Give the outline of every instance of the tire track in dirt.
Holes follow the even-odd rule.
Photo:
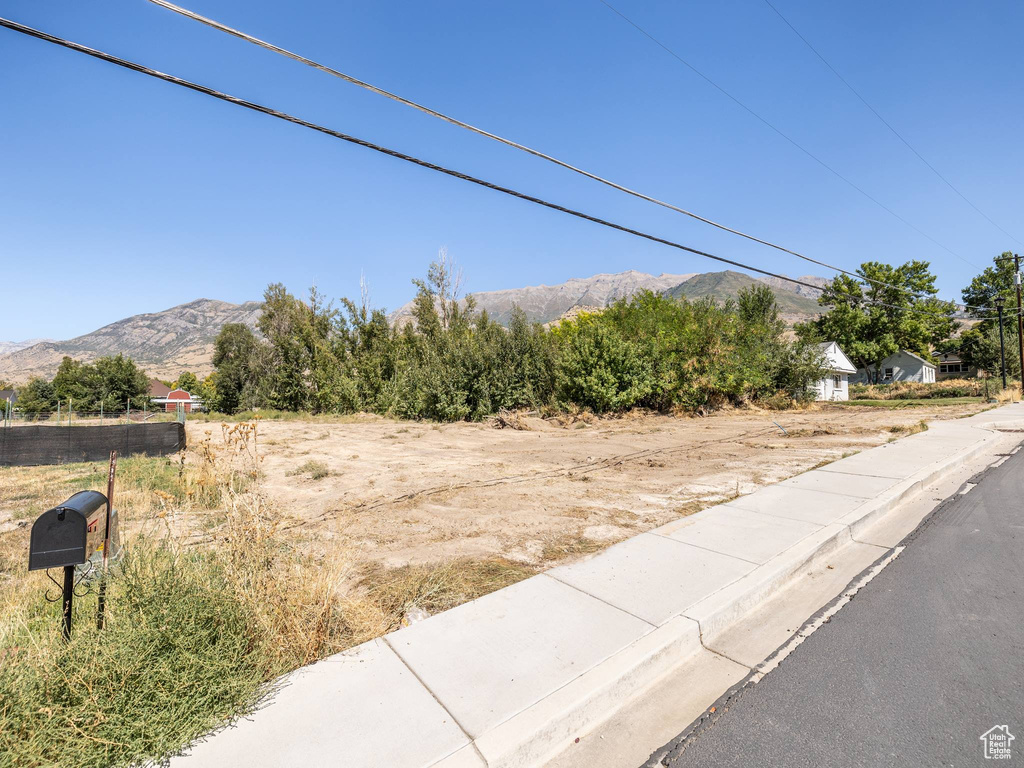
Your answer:
[[[546,471],[505,476],[451,485],[434,486],[413,491],[396,496],[382,497],[346,507],[336,507],[326,510],[317,516],[297,521],[280,529],[286,531],[326,521],[339,513],[346,512],[357,514],[438,494],[456,491],[522,483],[568,475],[572,473],[587,474],[621,465],[633,461],[684,451],[689,452],[706,446],[730,443],[739,443],[743,440],[775,434],[776,427],[747,431],[729,438],[711,439],[699,442],[631,452],[598,460]]]

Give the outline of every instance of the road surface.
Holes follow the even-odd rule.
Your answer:
[[[716,710],[685,738],[681,735],[655,763],[670,768],[776,766],[982,766],[1024,763],[1024,449],[977,476],[943,504],[902,543],[907,547],[843,608],[756,685],[747,685],[716,703]],[[985,759],[983,733],[1004,724],[1016,739],[1009,742],[1011,760]]]

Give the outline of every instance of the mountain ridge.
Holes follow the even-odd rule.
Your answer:
[[[213,343],[222,325],[239,321],[255,329],[261,310],[261,302],[253,301],[238,304],[203,298],[157,312],[133,315],[67,341],[46,340],[5,353],[0,352],[0,379],[23,383],[33,376],[52,377],[65,355],[87,362],[102,356],[121,353],[133,358],[150,376],[172,380],[188,369],[200,377],[212,372]],[[619,273],[602,273],[586,278],[574,278],[555,285],[541,285],[474,293],[478,310],[486,310],[494,320],[507,324],[514,306],[520,306],[531,322],[552,323],[574,308],[599,308],[646,290],[675,297],[697,298],[708,296],[720,301],[735,297],[739,290],[759,282],[770,285],[777,298],[784,318],[791,323],[818,314],[814,289],[798,286],[801,291],[789,290],[793,285],[777,278],[757,279],[735,271],[653,275],[632,269]],[[388,317],[396,324],[412,321],[412,302],[408,302]],[[800,281],[825,285],[826,279],[804,275]]]
[[[0,377],[22,383],[33,376],[52,376],[64,355],[88,362],[99,357],[121,353],[133,358],[149,375],[164,378],[175,378],[186,369],[203,376],[212,371],[213,343],[221,327],[229,322],[242,322],[254,328],[260,313],[261,302],[252,301],[238,304],[208,299],[199,299],[157,312],[135,315],[116,321],[89,333],[64,341],[46,341],[6,354],[0,354]]]
[[[492,319],[504,325],[509,320],[514,306],[520,306],[530,321],[544,323],[556,320],[572,307],[581,305],[604,306],[621,298],[628,298],[645,289],[659,293],[693,277],[698,273],[650,275],[633,269],[618,273],[601,273],[585,278],[572,278],[562,283],[551,285],[539,285],[491,291],[471,292],[478,310],[486,310]],[[392,323],[403,324],[412,320],[413,301],[409,301],[388,316]]]

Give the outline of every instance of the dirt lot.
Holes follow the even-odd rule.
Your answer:
[[[495,555],[538,567],[592,551],[715,503],[789,477],[836,458],[886,442],[931,418],[956,418],[982,410],[980,403],[903,409],[828,406],[798,412],[734,411],[703,418],[633,415],[617,419],[559,424],[534,417],[521,420],[525,429],[499,428],[486,424],[436,424],[364,419],[351,423],[264,421],[258,426],[265,492],[283,519],[281,529],[323,553],[342,546],[357,561],[389,567]],[[189,426],[192,447],[204,437],[219,440],[217,425],[194,424]]]

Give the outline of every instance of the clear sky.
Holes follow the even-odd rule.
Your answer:
[[[630,269],[659,273],[719,270],[720,265],[558,214],[0,28],[0,340],[72,337],[131,314],[156,311],[203,296],[237,302],[259,298],[267,282],[279,281],[301,294],[313,283],[329,296],[357,295],[360,272],[366,273],[374,303],[392,309],[412,297],[411,284],[443,245],[464,266],[469,290],[500,289]],[[644,37],[597,0],[493,2],[468,1],[178,0],[193,10],[674,203],[850,269],[865,259],[930,260],[949,299],[996,253],[1021,248],[952,193],[827,70],[762,0],[611,0],[614,5],[853,182],[960,256],[952,256],[851,189]],[[780,10],[908,140],[966,195],[1009,232],[1024,241],[1022,62],[1024,5],[1016,1],[773,0]],[[828,272],[611,190],[138,0],[4,0],[0,15],[379,143],[684,243],[793,275]]]

